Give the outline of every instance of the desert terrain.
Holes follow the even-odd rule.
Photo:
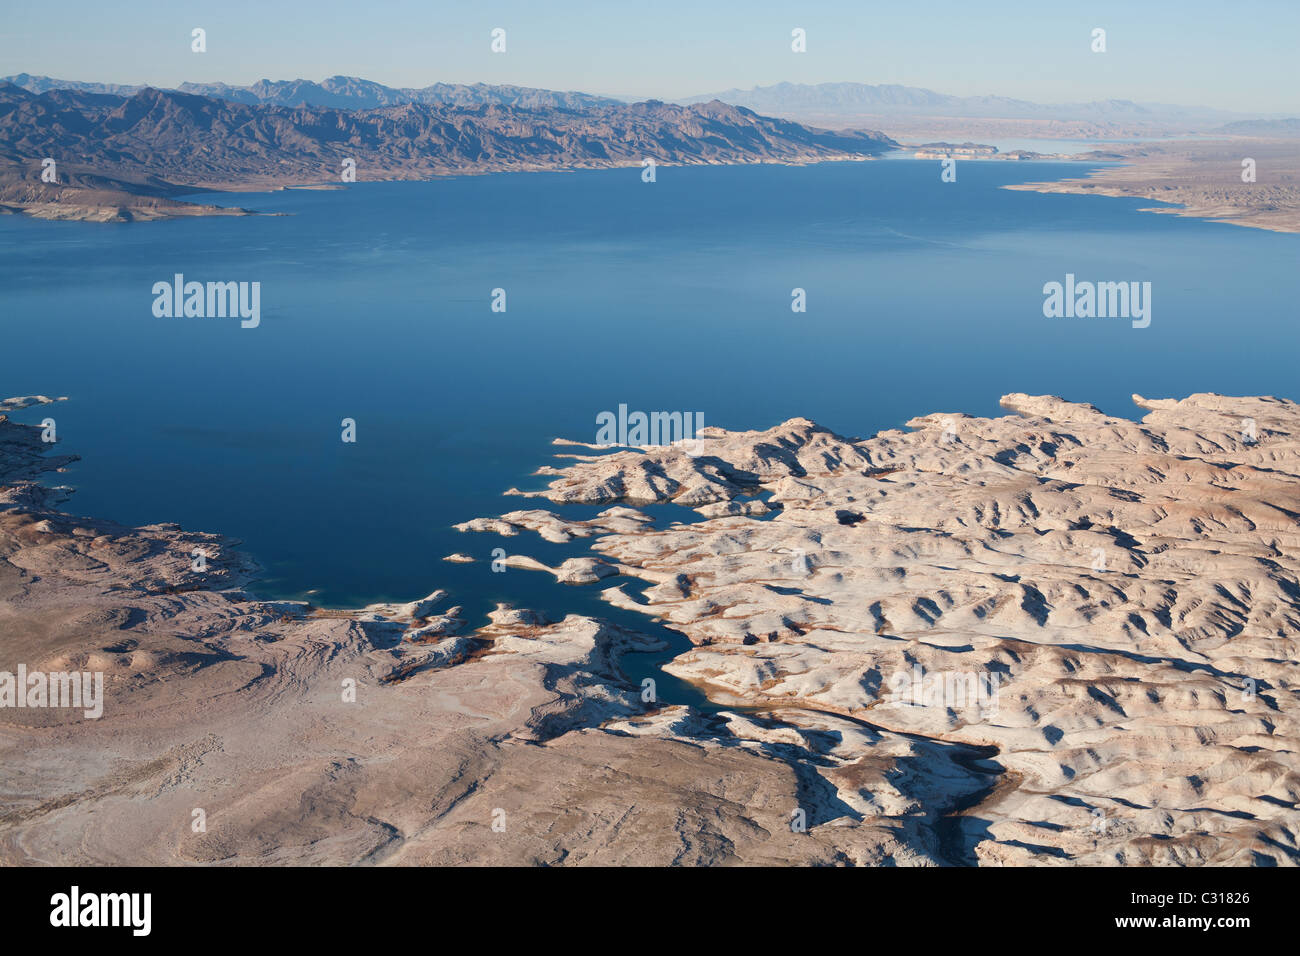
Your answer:
[[[605,600],[685,634],[691,646],[665,666],[715,702],[707,710],[647,695],[620,670],[623,655],[655,646],[656,638],[579,614],[552,621],[529,608],[499,605],[487,627],[467,629],[453,594],[343,611],[257,597],[255,564],[228,538],[167,525],[131,528],[70,513],[55,471],[69,462],[40,441],[40,428],[0,419],[0,669],[105,672],[103,717],[56,709],[0,709],[0,861],[7,863],[319,863],[1105,865],[1295,864],[1300,861],[1297,644],[1300,633],[1300,407],[1288,400],[1198,394],[1182,400],[1133,398],[1146,414],[1138,423],[1051,396],[1005,395],[1003,418],[934,413],[860,441],[797,419],[751,433],[709,428],[692,444],[611,451],[564,442],[533,507],[466,521],[467,540],[507,541],[513,567],[545,567],[526,554],[529,538],[591,541],[591,555],[549,570],[581,587],[603,580]],[[544,505],[602,504],[600,516],[577,522]],[[681,522],[656,522],[643,508],[651,502],[681,506]],[[51,401],[36,396],[6,402],[6,412]]]
[[[1209,219],[1238,225],[1289,233],[1300,232],[1300,139],[1272,139],[1239,137],[1217,141],[1171,142],[1115,147],[1110,151],[1123,162],[1091,172],[1087,177],[1014,185],[1004,188],[1047,193],[1132,197],[1171,203],[1176,207],[1152,207],[1144,211]],[[1243,162],[1246,158],[1255,160],[1255,182],[1243,182]]]

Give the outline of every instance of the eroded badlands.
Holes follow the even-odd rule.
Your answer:
[[[1196,395],[1182,401],[1134,399],[1147,412],[1140,424],[1055,398],[1009,395],[1000,419],[934,414],[866,440],[849,440],[799,418],[759,433],[706,429],[703,441],[684,447],[582,452],[570,442],[534,502],[605,504],[600,517],[578,522],[544,506],[466,522],[467,545],[505,535],[513,568],[547,568],[526,554],[530,536],[590,542],[592,553],[549,570],[690,639],[665,670],[699,687],[717,706],[704,710],[669,700],[647,701],[619,667],[622,654],[657,647],[659,638],[574,614],[555,622],[525,608],[497,607],[488,626],[472,630],[449,595],[343,612],[259,599],[249,592],[257,569],[226,539],[163,525],[131,529],[62,512],[63,493],[36,479],[67,460],[44,454],[39,428],[0,422],[0,670],[104,670],[107,701],[98,721],[60,710],[0,709],[0,860],[7,862],[440,863],[1293,864],[1300,860],[1296,637],[1300,632],[1300,408],[1287,400]],[[681,522],[666,523],[650,502],[682,505]]]

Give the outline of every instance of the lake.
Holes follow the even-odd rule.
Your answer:
[[[453,532],[450,524],[533,504],[500,495],[508,486],[541,487],[531,471],[548,461],[553,436],[595,440],[597,414],[618,409],[701,411],[705,425],[763,429],[795,415],[859,437],[933,411],[996,415],[1005,392],[1054,393],[1135,418],[1129,395],[1182,396],[1198,391],[1295,396],[1300,237],[1137,211],[1149,201],[1010,192],[1000,185],[1081,175],[1089,165],[958,161],[958,182],[941,183],[938,160],[808,165],[663,168],[649,185],[637,169],[464,177],[425,183],[359,183],[344,190],[225,195],[211,200],[285,215],[102,226],[0,217],[0,395],[69,395],[68,403],[16,413],[23,422],[56,417],[61,450],[83,458],[56,481],[77,487],[68,509],[133,524],[167,521],[235,536],[268,570],[259,592],[338,605],[417,598],[440,586],[476,613],[494,599],[555,604],[554,585],[533,572],[490,573],[486,561],[501,539]],[[1045,319],[1043,286],[1070,273],[1082,280],[1151,282],[1152,324],[1137,330],[1125,319]],[[155,318],[151,286],[179,272],[188,280],[261,282],[261,326],[244,330],[237,318]],[[576,551],[519,537],[506,545],[550,562]],[[341,419],[356,420],[357,442],[341,442]],[[805,289],[807,312],[791,312],[792,288]],[[440,560],[458,550],[481,558],[468,566]],[[506,290],[506,312],[492,312],[493,289]]]

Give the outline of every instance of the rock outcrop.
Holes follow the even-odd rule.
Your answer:
[[[1278,399],[1196,395],[1181,401],[1140,399],[1141,423],[1052,397],[1007,395],[1005,418],[928,415],[860,442],[799,419],[753,433],[708,429],[697,444],[568,457],[539,499],[607,506],[581,522],[540,508],[465,523],[464,531],[590,543],[593,554],[550,567],[520,553],[506,560],[581,587],[600,584],[609,603],[645,617],[646,633],[574,613],[558,619],[502,603],[479,628],[440,590],[412,602],[333,610],[248,593],[257,570],[228,539],[163,525],[132,529],[59,511],[63,493],[36,480],[70,459],[47,455],[38,428],[0,419],[0,671],[95,671],[106,675],[102,718],[60,708],[0,708],[0,861],[8,863],[341,863],[1297,864],[1300,822],[1296,652],[1300,623],[1300,406]],[[629,654],[666,659],[659,695],[627,677]],[[706,693],[710,707],[673,699],[670,674]],[[663,527],[639,505],[680,503],[683,520]],[[649,621],[652,617],[690,640],[675,657]]]
[[[1053,397],[1007,395],[1001,403],[1016,414],[995,420],[931,414],[862,442],[843,438],[800,419],[758,433],[707,430],[694,455],[669,447],[580,457],[558,470],[544,496],[558,503],[761,501],[780,512],[770,517],[716,511],[708,520],[606,533],[592,547],[624,574],[648,581],[643,604],[619,589],[604,592],[613,603],[666,621],[696,645],[665,668],[724,703],[776,712],[791,726],[803,726],[809,713],[842,715],[902,734],[992,749],[999,783],[960,817],[961,846],[971,862],[1194,863],[1297,862],[1300,664],[1300,407],[1289,401],[1201,394],[1181,401],[1133,399],[1148,414],[1138,423]],[[559,522],[546,511],[514,512],[509,521],[555,538],[587,536],[596,522]],[[839,800],[852,807],[872,790],[840,786]]]

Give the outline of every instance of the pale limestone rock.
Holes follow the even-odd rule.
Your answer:
[[[1004,419],[936,413],[859,442],[798,419],[761,432],[707,431],[700,455],[672,447],[567,458],[542,498],[610,504],[596,519],[575,522],[539,508],[465,523],[461,530],[590,542],[593,555],[550,567],[522,554],[506,561],[579,582],[616,572],[648,583],[640,600],[618,586],[600,592],[612,605],[664,621],[695,644],[665,667],[705,691],[721,711],[646,702],[622,671],[625,655],[664,649],[657,639],[582,616],[561,620],[501,604],[475,632],[439,590],[418,601],[336,611],[247,594],[258,569],[225,539],[163,524],[134,529],[56,511],[60,493],[35,479],[72,459],[47,457],[37,429],[0,420],[0,668],[99,669],[106,675],[105,717],[89,722],[59,710],[0,710],[0,765],[6,770],[0,863],[486,863],[1296,864],[1299,796],[1300,409],[1288,400],[1196,395],[1182,401],[1134,399],[1148,413],[1140,424],[1049,396],[1007,395]],[[663,528],[627,503],[671,502],[706,510]],[[207,834],[185,829],[194,805],[208,809]],[[490,829],[497,810],[505,811],[508,839]],[[208,553],[206,571],[192,571],[190,552]]]
[[[668,672],[698,683],[720,702],[783,708],[786,746],[798,713],[839,713],[910,734],[995,748],[999,787],[967,815],[988,825],[967,853],[989,862],[1297,862],[1300,787],[1295,711],[1300,693],[1300,408],[1285,399],[1195,395],[1181,401],[1133,399],[1149,413],[1140,424],[1057,398],[1017,394],[1001,401],[1017,415],[992,420],[940,413],[912,420],[911,428],[852,443],[799,419],[763,432],[713,433],[708,465],[655,449],[571,460],[544,494],[555,501],[676,500],[698,481],[724,480],[713,488],[765,490],[783,510],[765,521],[723,501],[699,509],[708,520],[604,535],[592,547],[627,574],[650,582],[644,606],[617,587],[602,592],[610,604],[670,621],[698,646],[667,665]],[[1057,796],[1044,813],[1041,794]]]

